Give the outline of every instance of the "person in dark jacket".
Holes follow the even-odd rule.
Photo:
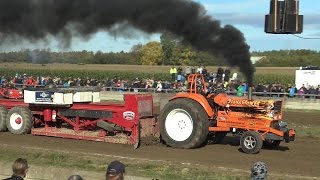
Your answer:
[[[116,161],[113,161],[108,165],[106,173],[106,180],[124,180],[125,172],[125,165],[119,161],[115,160]]]
[[[6,179],[3,180],[24,180],[24,179],[26,176],[29,168],[27,160],[22,158],[19,158],[15,160],[12,166],[13,175],[10,177]]]

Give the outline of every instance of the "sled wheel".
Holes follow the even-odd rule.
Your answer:
[[[262,147],[263,143],[259,133],[254,131],[248,131],[242,134],[240,141],[241,147],[244,152],[250,154],[254,154],[259,152]]]
[[[8,115],[8,110],[3,106],[0,106],[0,132],[4,132],[7,131],[6,119],[7,113]]]
[[[203,107],[195,101],[190,99],[174,99],[166,104],[162,110],[160,114],[160,132],[162,140],[168,145],[172,147],[189,149],[198,147],[204,143],[208,134],[209,125],[208,116]]]
[[[30,110],[26,107],[19,107],[19,106],[11,109],[8,114],[6,120],[7,127],[10,132],[14,134],[26,134],[30,132],[33,125],[32,114]]]

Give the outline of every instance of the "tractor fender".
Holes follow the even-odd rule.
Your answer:
[[[208,101],[204,96],[200,94],[184,93],[179,93],[177,94],[172,98],[168,100],[171,101],[175,99],[182,98],[192,99],[193,100],[199,103],[204,109],[209,117],[212,118],[214,114],[213,110],[210,105]]]

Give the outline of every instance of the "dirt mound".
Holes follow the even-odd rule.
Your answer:
[[[144,137],[140,139],[140,143],[143,147],[143,145],[146,146],[163,146],[163,145],[160,140],[159,138],[152,136],[147,136],[149,137]]]

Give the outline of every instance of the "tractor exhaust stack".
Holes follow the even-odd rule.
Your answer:
[[[250,85],[248,88],[248,99],[251,100],[252,100],[252,87]]]

